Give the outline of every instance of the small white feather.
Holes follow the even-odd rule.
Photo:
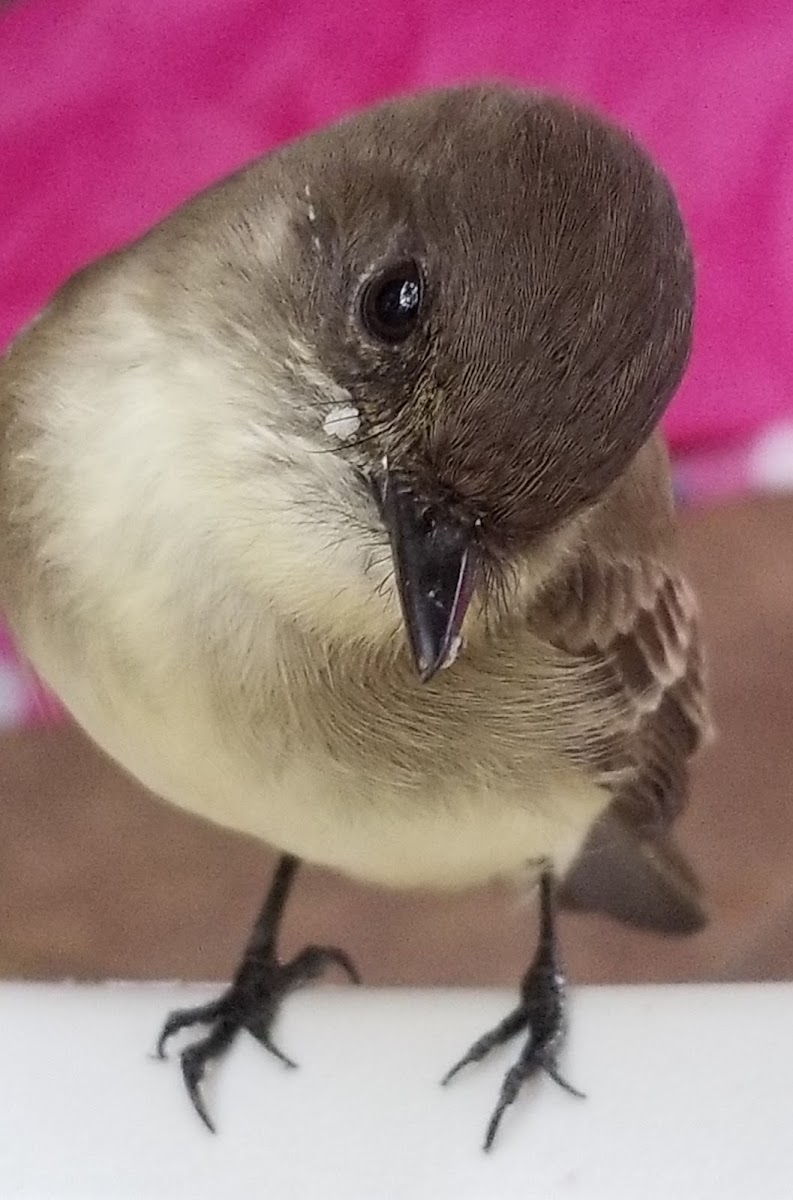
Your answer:
[[[326,434],[344,441],[348,440],[354,436],[360,425],[360,414],[357,408],[351,405],[337,405],[330,409],[324,420],[323,425]]]

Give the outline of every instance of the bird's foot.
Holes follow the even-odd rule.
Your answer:
[[[492,1148],[504,1112],[516,1099],[523,1085],[542,1071],[572,1095],[583,1098],[583,1094],[567,1082],[559,1071],[558,1060],[567,1032],[565,1006],[565,978],[556,961],[556,949],[552,915],[550,878],[542,880],[541,894],[542,930],[537,953],[521,982],[519,1003],[513,1011],[494,1028],[478,1039],[442,1080],[445,1086],[464,1066],[482,1061],[493,1049],[526,1032],[526,1041],[520,1056],[504,1077],[498,1101],[489,1123],[484,1143],[485,1150]]]
[[[305,948],[291,961],[282,964],[273,953],[246,957],[232,984],[217,1000],[195,1008],[176,1010],[167,1018],[157,1044],[158,1057],[165,1058],[165,1044],[177,1032],[195,1025],[208,1026],[210,1032],[186,1047],[180,1054],[183,1077],[193,1107],[209,1130],[215,1133],[215,1127],[207,1111],[201,1085],[207,1065],[225,1054],[240,1030],[245,1029],[287,1067],[296,1067],[296,1063],[281,1051],[272,1039],[272,1029],[282,1001],[290,992],[318,978],[327,967],[334,965],[342,969],[354,983],[361,982],[358,973],[350,957],[337,947],[311,946]]]
[[[481,1061],[496,1047],[505,1043],[522,1032],[527,1032],[527,1040],[518,1059],[505,1075],[496,1107],[489,1122],[484,1144],[486,1151],[491,1148],[505,1110],[513,1103],[525,1082],[543,1071],[566,1090],[579,1097],[583,1096],[561,1076],[558,1066],[558,1056],[564,1042],[566,1030],[563,995],[554,980],[549,980],[544,973],[530,971],[523,981],[520,1003],[505,1019],[475,1042],[464,1056],[447,1074],[442,1082],[446,1085],[464,1066]]]

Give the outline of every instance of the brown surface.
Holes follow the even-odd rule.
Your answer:
[[[273,859],[264,849],[181,815],[143,793],[71,728],[4,738],[0,765],[0,967],[6,974],[38,976],[209,978],[229,975],[262,894]],[[793,754],[791,732],[793,692],[793,498],[758,502],[688,518],[685,529],[687,558],[704,606],[720,739],[700,764],[694,802],[683,828],[684,843],[706,881],[714,916],[708,931],[680,942],[642,935],[601,919],[565,917],[565,949],[574,980],[793,978]],[[503,889],[451,897],[393,895],[358,887],[331,875],[307,869],[288,912],[286,948],[305,940],[340,942],[356,957],[368,981],[379,983],[514,983],[528,959],[533,935],[532,910]]]

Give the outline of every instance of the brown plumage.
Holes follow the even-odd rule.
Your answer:
[[[696,880],[674,845],[670,828],[688,800],[688,762],[710,734],[710,716],[705,694],[703,654],[696,601],[675,559],[672,503],[667,460],[663,445],[656,437],[641,454],[633,472],[642,474],[638,485],[630,475],[596,511],[583,535],[581,552],[546,586],[530,619],[556,647],[610,666],[613,692],[624,700],[623,729],[618,741],[630,759],[626,778],[612,786],[614,801],[593,828],[580,857],[563,884],[561,898],[568,906],[600,909],[621,920],[670,932],[693,932],[706,921]],[[625,485],[637,493],[625,505]],[[628,513],[632,515],[636,526],[620,524]]]

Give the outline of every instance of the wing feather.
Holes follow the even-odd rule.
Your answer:
[[[620,510],[638,489],[635,480],[630,489],[624,485],[606,513],[599,513],[583,548],[543,595],[531,620],[548,640],[568,653],[610,665],[624,723],[621,732],[631,769],[613,785],[614,799],[563,885],[562,899],[569,907],[599,909],[622,920],[671,932],[689,932],[701,927],[705,920],[695,876],[674,844],[671,827],[688,800],[690,759],[710,736],[700,625],[695,596],[669,550],[668,526],[652,522],[652,515]],[[656,471],[665,464],[656,447],[637,469]],[[627,554],[620,556],[618,533],[613,532],[621,519],[627,521]],[[644,545],[637,532],[645,515],[649,532]],[[605,520],[611,533],[602,532]]]

